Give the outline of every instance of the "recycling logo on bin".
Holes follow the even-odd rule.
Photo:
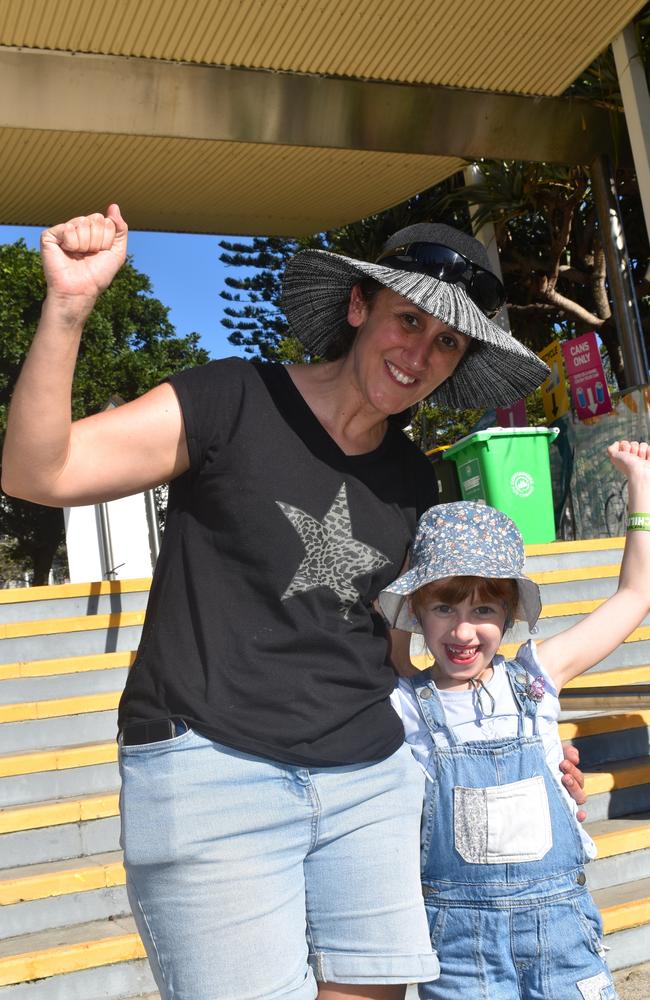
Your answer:
[[[534,479],[528,472],[521,470],[513,473],[510,479],[510,485],[513,493],[518,496],[523,497],[530,496],[534,490]]]

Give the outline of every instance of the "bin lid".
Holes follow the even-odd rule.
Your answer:
[[[444,455],[445,460],[454,453],[467,445],[490,440],[492,438],[502,438],[532,436],[547,436],[551,441],[556,438],[560,431],[559,427],[530,427],[495,427],[477,431],[462,438],[447,449]]]

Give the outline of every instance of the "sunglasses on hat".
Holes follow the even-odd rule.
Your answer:
[[[469,297],[487,317],[493,317],[505,302],[505,290],[500,280],[492,273],[451,248],[441,244],[425,242],[414,242],[386,250],[374,261],[401,270],[411,270],[427,274],[439,280],[452,284],[463,283]]]

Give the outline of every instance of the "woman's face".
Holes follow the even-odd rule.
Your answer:
[[[365,401],[384,416],[403,411],[426,397],[452,374],[466,351],[471,339],[421,310],[406,299],[387,288],[379,291],[370,304],[364,300],[359,287],[355,286],[352,291],[348,312],[348,321],[357,331],[347,359],[352,366],[353,376]]]

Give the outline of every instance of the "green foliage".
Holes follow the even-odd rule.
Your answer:
[[[101,296],[86,324],[73,386],[72,410],[75,419],[100,411],[114,394],[128,401],[156,385],[171,373],[210,360],[207,351],[200,347],[197,333],[177,338],[166,307],[151,295],[151,281],[128,261],[119,272],[110,288]],[[37,326],[45,287],[39,255],[20,240],[13,244],[0,245],[0,433],[6,429],[7,406],[21,366]],[[63,512],[3,496],[0,500],[0,537],[5,536],[8,554],[22,566],[30,565],[36,583],[44,583],[54,556],[63,538]]]

